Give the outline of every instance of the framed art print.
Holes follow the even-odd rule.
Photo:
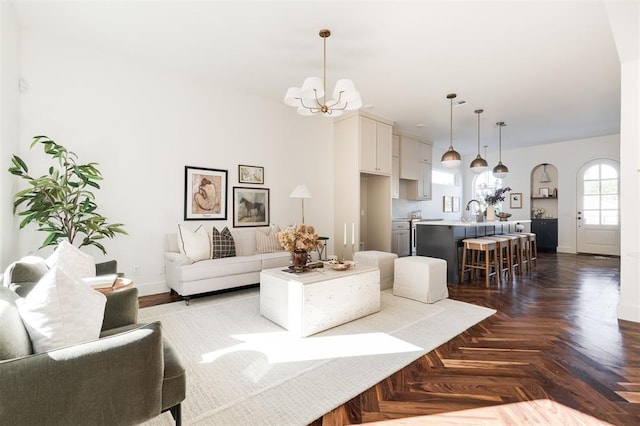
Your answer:
[[[511,193],[510,196],[510,208],[514,209],[518,209],[522,208],[522,193]]]
[[[250,227],[269,226],[270,197],[269,188],[259,188],[233,187],[233,227]]]
[[[450,196],[443,196],[443,212],[452,212],[453,210],[453,198]]]
[[[242,165],[238,165],[238,175],[239,183],[256,184],[264,184],[264,167],[256,166]]]
[[[184,220],[227,220],[227,170],[214,169],[185,166],[185,189],[184,212]]]

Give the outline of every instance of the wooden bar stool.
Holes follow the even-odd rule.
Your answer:
[[[529,257],[530,259],[530,254],[528,250],[529,245],[528,242],[528,236],[523,233],[513,233],[509,234],[503,234],[517,237],[518,241],[517,248],[517,254],[519,269],[519,273],[523,273],[526,266],[527,272],[530,270],[530,264]]]
[[[530,233],[522,232],[523,235],[527,235],[528,239],[527,241],[528,245],[529,256],[529,260],[531,264],[531,267],[537,266],[537,245],[536,234],[534,233]]]
[[[483,237],[481,238],[496,241],[497,247],[498,262],[501,266],[500,273],[500,282],[503,282],[505,276],[509,279],[511,279],[513,275],[513,270],[512,239],[508,237],[500,235],[490,236]]]
[[[497,242],[488,239],[478,238],[472,239],[463,239],[463,250],[461,271],[460,278],[460,283],[464,282],[465,273],[469,271],[469,276],[470,280],[475,277],[476,272],[484,271],[486,287],[489,287],[490,277],[495,275],[497,280],[499,280],[497,271],[499,271]]]

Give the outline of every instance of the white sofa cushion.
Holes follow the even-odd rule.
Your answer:
[[[272,225],[267,228],[262,228],[256,229],[255,235],[256,237],[256,253],[271,253],[280,251],[284,251],[284,249],[279,242],[277,237],[277,233],[280,232],[280,227],[277,225]]]
[[[205,279],[242,274],[253,272],[260,271],[262,267],[262,262],[259,257],[251,256],[238,256],[232,257],[205,260],[193,263],[194,264],[180,266],[178,270],[178,279],[183,282],[194,281]]]
[[[62,262],[76,274],[79,278],[95,277],[96,273],[95,260],[91,255],[84,253],[67,241],[63,239],[57,246],[53,253],[45,261],[48,267],[52,268]]]
[[[181,253],[185,255],[190,259],[195,262],[212,258],[211,257],[211,243],[207,231],[200,225],[194,232],[182,225],[178,225],[177,243]]]

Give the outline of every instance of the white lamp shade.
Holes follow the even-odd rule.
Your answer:
[[[341,100],[347,101],[350,100],[354,93],[358,93],[357,92],[354,85],[352,80],[348,79],[341,79],[337,81],[332,95],[334,99],[338,99],[340,92],[343,92]]]
[[[323,113],[323,116],[330,118],[334,118],[343,115],[344,110],[331,110],[326,113]]]
[[[301,88],[301,95],[306,99],[315,99],[316,97],[320,98],[324,96],[324,91],[322,81],[319,77],[309,77],[305,79]]]
[[[300,104],[301,93],[301,89],[296,87],[290,87],[287,91],[285,96],[284,99],[284,103],[289,106],[299,106]]]
[[[348,101],[345,109],[348,110],[356,110],[362,107],[363,105],[359,92],[356,92],[357,96],[357,98],[353,98],[353,99]]]
[[[460,163],[461,165],[461,160],[445,160],[440,162],[443,167],[451,169],[459,167]]]
[[[306,116],[311,116],[313,115],[313,111],[309,109],[302,106],[300,106],[297,108],[297,112],[299,115]]]
[[[302,184],[296,186],[289,196],[291,198],[308,198],[306,199],[312,198],[310,191],[306,185]]]

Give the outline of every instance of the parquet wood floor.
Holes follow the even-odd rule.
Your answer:
[[[620,259],[587,255],[539,253],[538,265],[531,273],[519,275],[500,286],[494,283],[487,289],[483,280],[461,285],[449,285],[450,298],[496,309],[497,313],[402,369],[314,422],[312,426],[343,425],[386,421],[384,425],[451,424],[513,425],[526,424],[595,424],[640,425],[640,324],[617,320],[616,312],[619,295]],[[172,297],[167,294],[141,298],[141,306],[170,302]],[[332,386],[329,380],[318,386]]]

